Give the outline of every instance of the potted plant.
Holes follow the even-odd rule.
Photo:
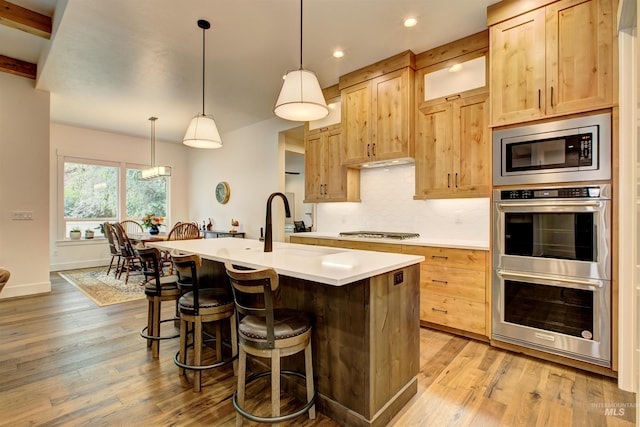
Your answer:
[[[70,230],[70,239],[73,240],[79,240],[81,237],[81,232],[79,228],[77,227],[75,227]]]
[[[94,237],[94,231],[90,229],[86,229],[85,232],[85,239],[93,239]]]

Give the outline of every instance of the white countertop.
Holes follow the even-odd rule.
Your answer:
[[[366,238],[345,236],[341,236],[336,232],[305,232],[292,234],[291,236],[337,239],[341,240],[358,241],[399,244],[406,245],[429,246],[464,249],[479,250],[489,250],[489,242],[468,240],[439,239],[427,238],[423,237],[404,239],[378,238]]]
[[[168,250],[176,249],[185,254],[198,254],[204,259],[222,262],[229,260],[235,264],[253,268],[272,267],[281,275],[337,286],[342,286],[363,279],[419,263],[424,260],[422,256],[336,248],[277,242],[273,242],[273,252],[263,253],[264,243],[258,240],[230,238],[219,238],[217,239],[204,239],[148,242],[146,245]]]

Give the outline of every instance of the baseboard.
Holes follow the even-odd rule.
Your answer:
[[[9,282],[4,288],[0,294],[0,299],[4,299],[28,296],[32,296],[38,294],[43,294],[51,292],[51,284],[49,280],[45,282],[14,285]]]

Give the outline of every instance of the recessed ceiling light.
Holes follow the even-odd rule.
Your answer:
[[[337,58],[341,58],[344,57],[344,52],[341,50],[338,49],[333,52],[333,57]]]
[[[417,23],[417,19],[415,18],[408,18],[404,21],[403,25],[408,28],[415,26]]]

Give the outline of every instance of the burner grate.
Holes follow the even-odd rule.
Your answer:
[[[350,232],[341,232],[338,234],[342,237],[349,237],[372,238],[383,238],[403,240],[403,239],[416,238],[420,236],[418,233],[400,232],[391,232],[369,231],[352,231]]]

